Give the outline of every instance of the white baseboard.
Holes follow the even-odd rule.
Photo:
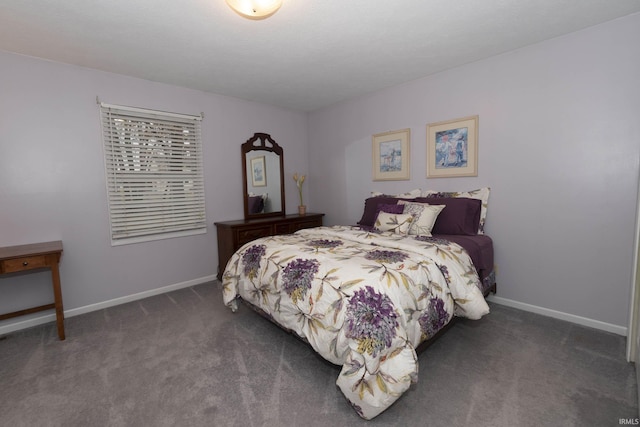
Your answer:
[[[196,285],[204,283],[210,282],[216,279],[216,275],[211,275],[175,284],[138,293],[106,301],[64,311],[65,318],[73,317],[79,315],[130,302]],[[1,335],[51,322],[56,320],[55,313],[45,315],[36,317],[2,326],[0,326],[0,335]]]
[[[491,295],[487,299],[487,300],[494,303],[511,307],[558,319],[567,321],[589,327],[609,332],[624,336],[627,336],[628,329],[625,327],[595,320],[554,310],[541,307],[520,302]]]
[[[491,295],[486,299],[494,303],[511,307],[558,319],[609,332],[624,336],[627,336],[628,328],[579,316],[495,296]],[[110,307],[134,301],[157,295],[200,284],[210,282],[216,279],[216,275],[211,275],[195,279],[122,297],[102,302],[68,310],[64,312],[66,318],[72,317]],[[0,335],[36,326],[50,322],[55,321],[55,314],[50,314],[2,326],[0,326]]]

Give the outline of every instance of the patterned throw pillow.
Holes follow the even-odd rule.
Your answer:
[[[482,201],[478,234],[484,234],[484,229],[488,206],[488,201],[490,193],[490,187],[484,187],[479,189],[465,192],[441,192],[430,190],[423,192],[422,197],[431,198],[451,198],[460,197],[478,199]]]
[[[424,203],[411,202],[403,201],[399,201],[398,204],[404,205],[403,214],[411,214],[413,217],[413,221],[410,227],[408,234],[413,235],[432,236],[431,232],[438,216],[445,207],[445,205],[432,205]]]
[[[413,216],[409,214],[394,214],[383,212],[381,211],[375,221],[374,228],[380,231],[392,231],[396,234],[400,234],[407,235],[413,220]]]

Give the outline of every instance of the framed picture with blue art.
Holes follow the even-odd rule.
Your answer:
[[[427,178],[477,176],[478,132],[478,115],[469,117],[434,123],[427,125]]]
[[[251,166],[252,176],[252,185],[255,187],[262,187],[267,185],[266,178],[266,171],[265,156],[253,157],[250,162]]]
[[[410,128],[396,131],[382,133],[373,135],[372,139],[373,145],[372,149],[373,155],[373,181],[396,180],[410,180],[410,174],[409,168],[410,162]]]

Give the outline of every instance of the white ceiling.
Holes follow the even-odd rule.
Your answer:
[[[245,99],[301,111],[311,111],[355,97],[538,42],[640,11],[640,0],[286,0],[274,16],[262,21],[247,20],[234,13],[223,0],[1,0],[0,5],[0,50],[18,53]]]

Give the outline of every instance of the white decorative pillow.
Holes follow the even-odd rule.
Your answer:
[[[381,211],[378,215],[374,224],[374,228],[380,231],[392,231],[397,234],[407,235],[413,220],[413,216],[409,214],[394,214]]]
[[[373,191],[371,193],[371,197],[388,196],[388,197],[405,198],[412,199],[414,198],[421,197],[422,193],[422,189],[415,189],[408,192],[393,195],[385,193]]]
[[[441,197],[451,198],[460,197],[478,199],[482,201],[478,234],[484,234],[484,226],[485,224],[488,206],[488,201],[490,193],[490,187],[484,187],[479,189],[465,192],[443,192],[428,190],[422,193],[422,197],[431,198],[436,199],[433,203],[437,203],[437,197]]]
[[[432,205],[425,203],[409,202],[401,200],[397,203],[404,205],[403,213],[413,215],[413,221],[407,234],[414,235],[432,236],[431,232],[438,216],[445,207],[445,205]]]

